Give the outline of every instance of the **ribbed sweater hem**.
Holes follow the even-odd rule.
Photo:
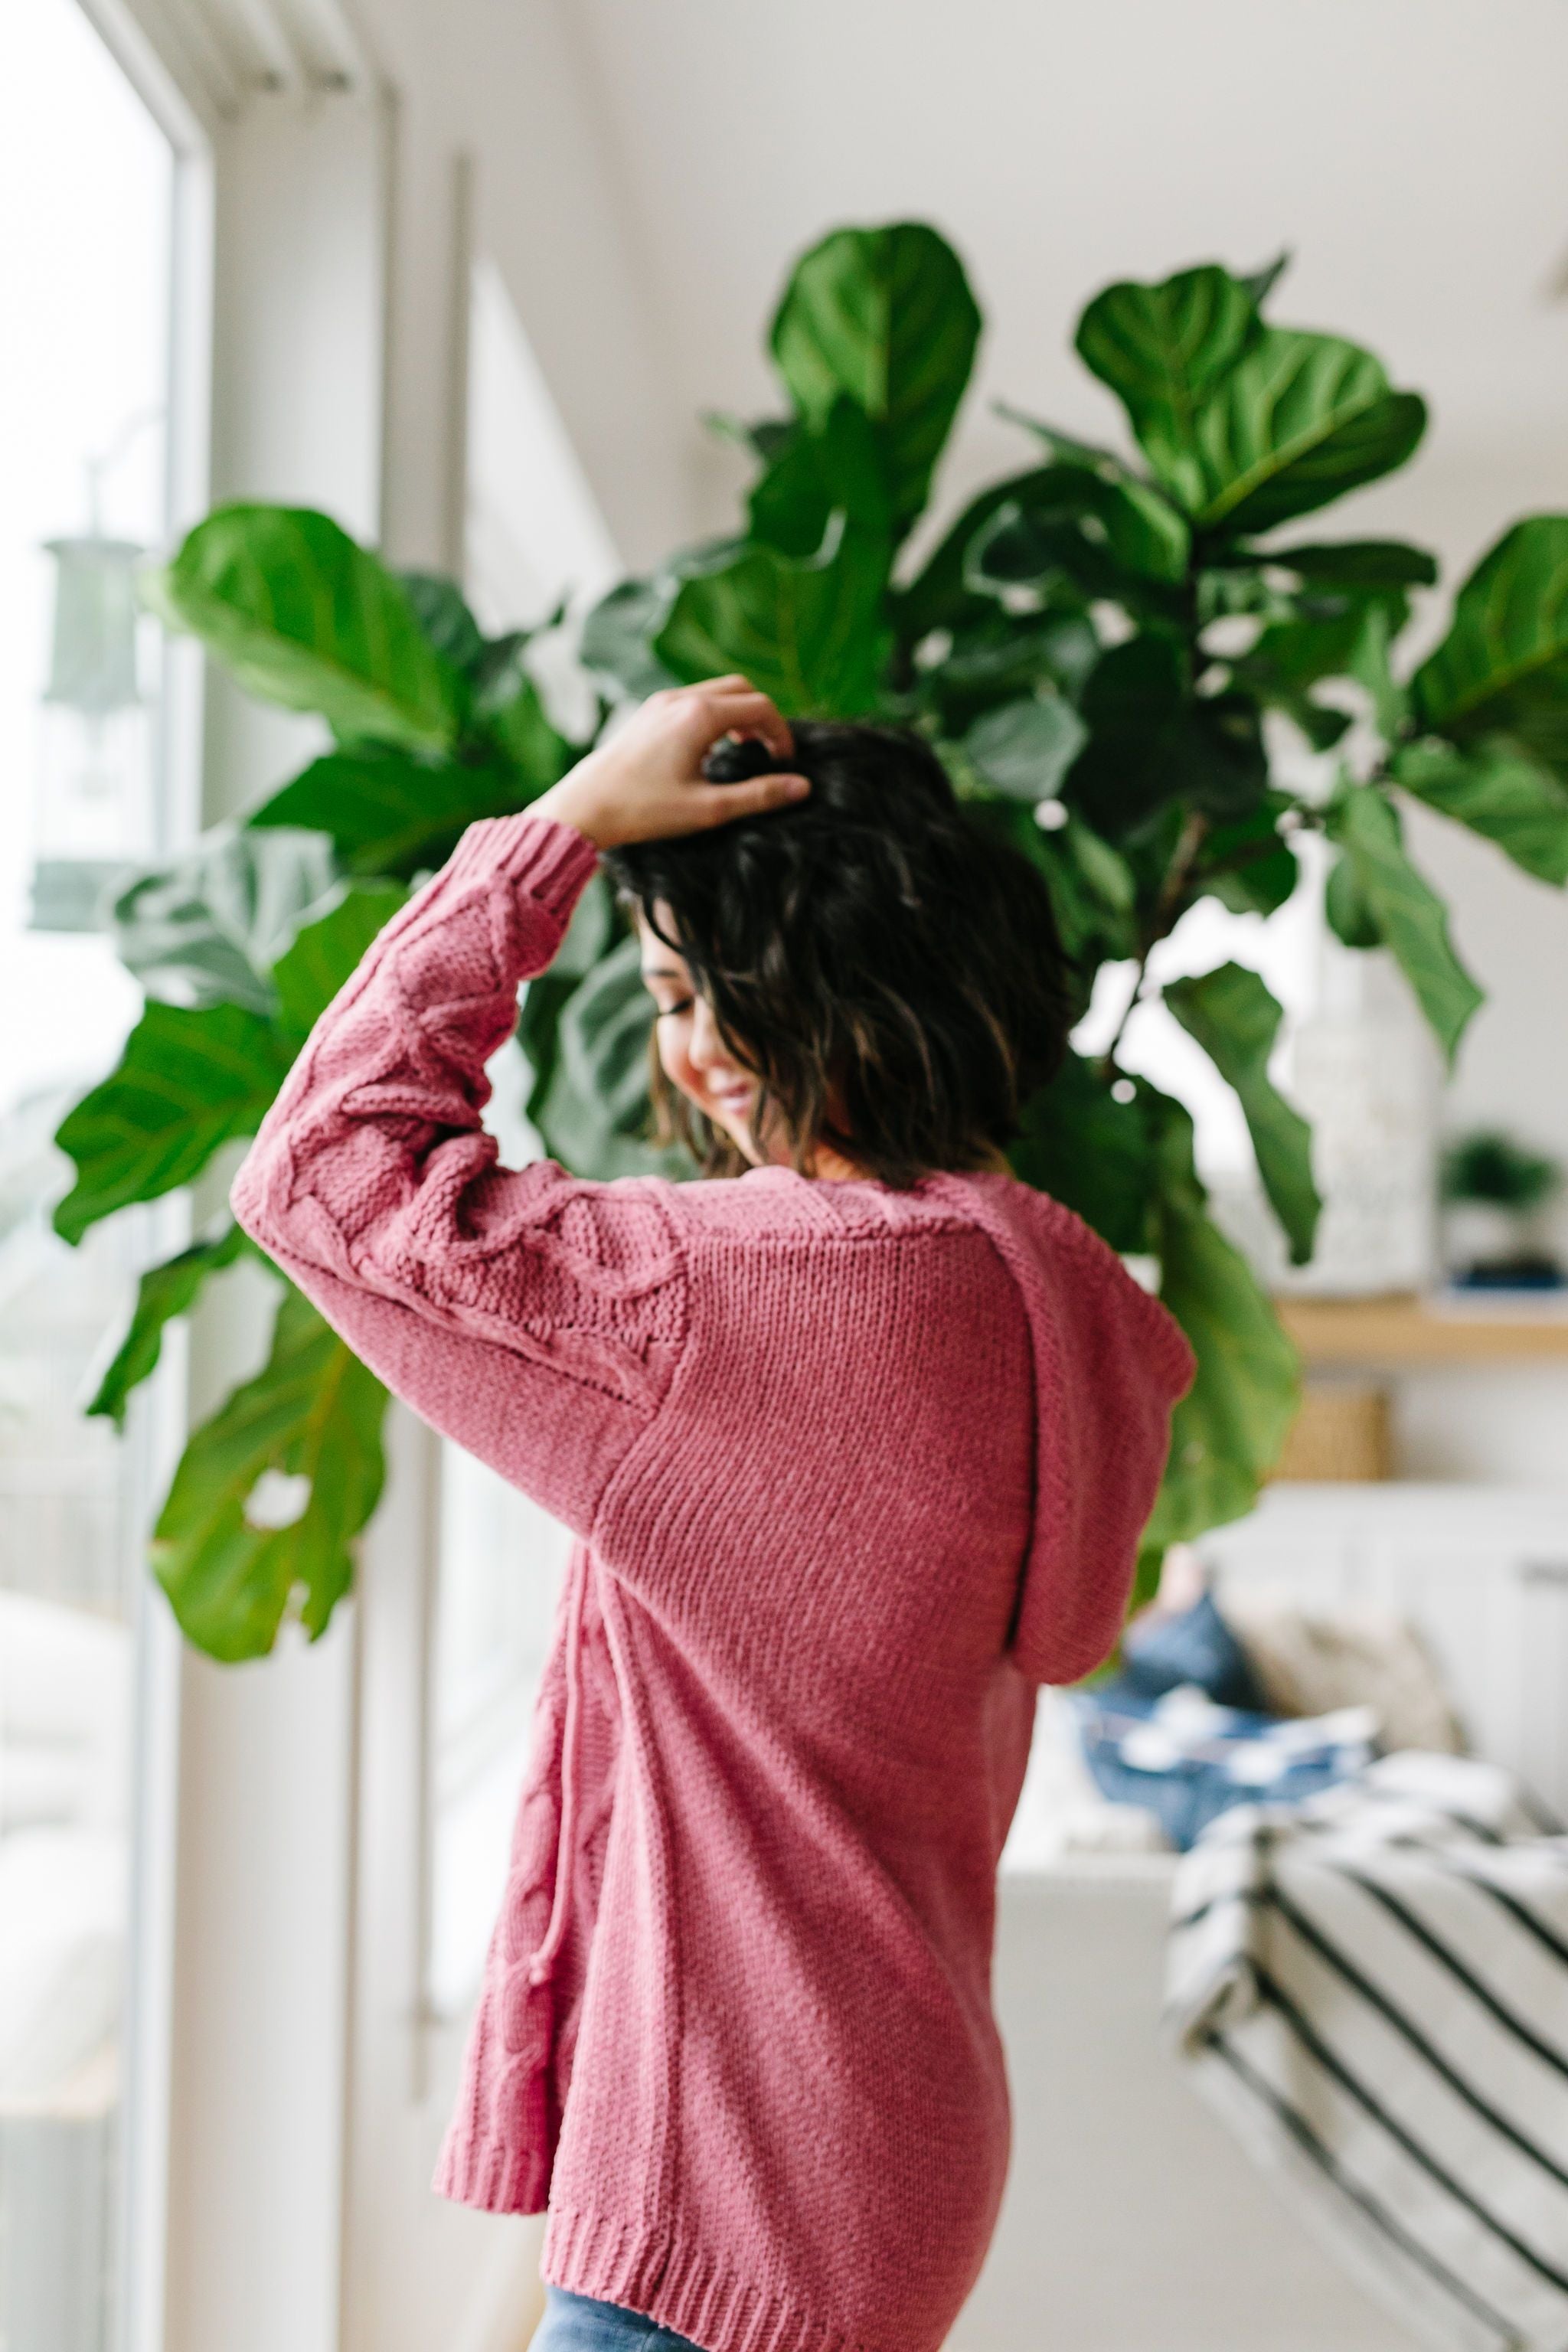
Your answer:
[[[721,2259],[678,2231],[569,2208],[552,2207],[544,2236],[540,2274],[552,2286],[633,2309],[711,2352],[871,2352],[871,2348],[825,2317],[807,2313],[764,2286],[741,2277]]]
[[[545,2210],[551,2158],[543,2150],[530,2144],[513,2146],[500,2140],[472,2140],[454,2125],[444,2143],[431,2187],[436,2193],[450,2200],[494,2213],[534,2213]]]

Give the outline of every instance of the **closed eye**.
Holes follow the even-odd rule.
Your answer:
[[[660,1020],[691,1011],[695,1002],[694,996],[689,996],[674,1003],[657,1007],[655,1018]]]

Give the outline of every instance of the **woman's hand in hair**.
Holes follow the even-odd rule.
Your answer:
[[[779,760],[794,755],[789,726],[773,702],[738,674],[657,693],[643,703],[627,721],[533,804],[534,813],[571,824],[601,849],[685,835],[789,805],[810,791],[804,776],[773,772],[730,783],[712,783],[703,774],[703,762],[717,742],[727,737],[758,739]]]

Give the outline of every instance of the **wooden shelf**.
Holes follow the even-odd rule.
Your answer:
[[[1483,1303],[1433,1307],[1413,1294],[1394,1294],[1367,1299],[1342,1300],[1284,1297],[1276,1301],[1284,1327],[1300,1348],[1308,1369],[1397,1369],[1402,1367],[1553,1360],[1568,1363],[1568,1299],[1550,1307],[1531,1304],[1513,1308]]]

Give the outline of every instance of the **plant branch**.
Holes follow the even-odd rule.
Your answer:
[[[1116,1055],[1133,1011],[1142,996],[1150,956],[1154,946],[1171,932],[1184,908],[1185,897],[1201,849],[1212,828],[1209,817],[1194,810],[1188,814],[1148,920],[1141,932],[1134,984],[1126,1005],[1100,1062],[1101,1075],[1108,1082],[1116,1069]]]

